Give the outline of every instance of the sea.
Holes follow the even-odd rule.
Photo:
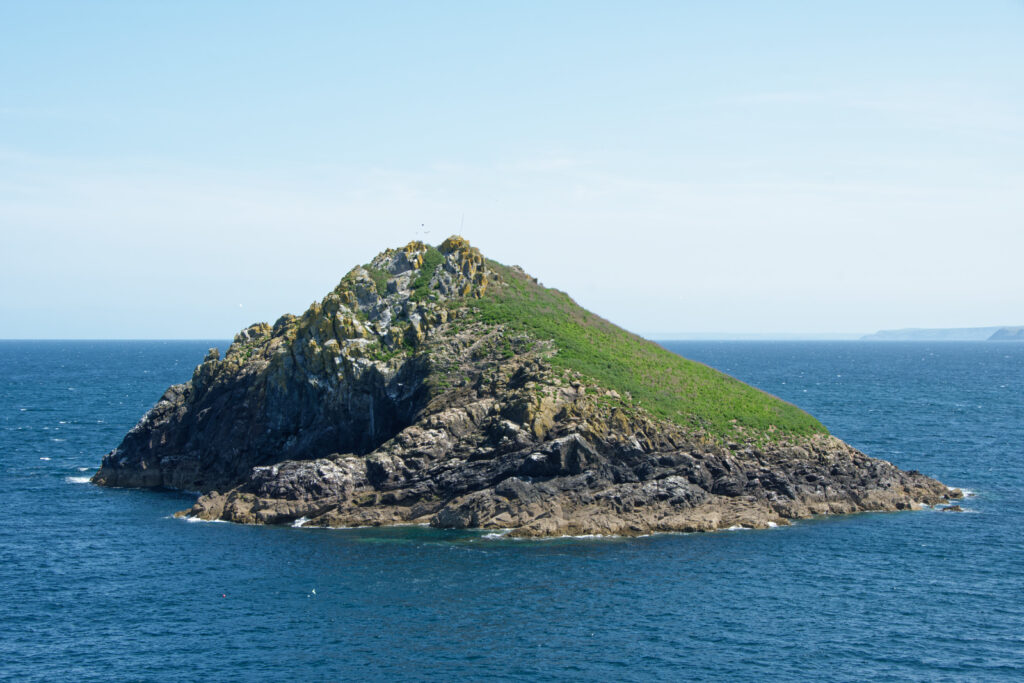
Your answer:
[[[0,341],[0,681],[489,681],[1022,681],[1024,668],[1024,343],[664,342],[668,349],[720,369],[809,410],[842,439],[873,456],[926,473],[967,492],[961,512],[929,510],[808,519],[783,528],[624,538],[506,539],[492,533],[414,527],[322,530],[185,521],[171,516],[195,500],[188,492],[103,489],[87,483],[102,459],[170,384],[187,380],[208,349],[224,341]]]

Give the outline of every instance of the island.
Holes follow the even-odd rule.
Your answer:
[[[577,305],[566,293],[545,287],[520,268],[487,259],[464,239],[454,235],[436,247],[417,241],[386,251],[346,274],[335,289],[299,316],[284,315],[273,324],[257,323],[238,333],[223,356],[213,348],[186,383],[173,386],[104,459],[92,482],[109,487],[172,488],[199,493],[197,502],[180,516],[254,524],[332,527],[425,524],[441,528],[502,530],[513,536],[620,535],[771,527],[814,515],[911,509],[960,497],[960,492],[924,475],[866,455],[829,434],[818,420],[791,404],[626,331]]]

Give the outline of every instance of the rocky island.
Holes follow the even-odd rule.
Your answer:
[[[105,459],[92,481],[103,486],[183,489],[201,493],[193,508],[177,514],[230,522],[331,527],[428,523],[434,527],[504,529],[514,536],[597,534],[639,535],[654,532],[712,530],[737,526],[763,528],[814,515],[905,509],[944,502],[961,494],[928,477],[869,457],[832,436],[817,420],[794,406],[699,363],[679,357],[584,310],[562,291],[545,288],[521,269],[488,260],[462,238],[453,236],[436,248],[419,242],[388,250],[346,274],[337,287],[299,316],[285,315],[273,324],[259,323],[239,332],[223,357],[213,348],[188,382],[171,387]]]

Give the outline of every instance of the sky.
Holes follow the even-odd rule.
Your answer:
[[[650,337],[867,333],[883,328],[1024,325],[1024,1],[640,2],[68,2],[0,0],[0,338],[226,338],[253,322],[300,312],[384,248],[461,233],[490,258],[517,265],[614,323]]]

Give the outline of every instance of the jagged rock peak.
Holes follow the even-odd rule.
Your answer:
[[[333,365],[340,355],[350,360],[362,357],[381,360],[403,348],[413,348],[424,341],[434,328],[448,321],[454,312],[449,304],[457,299],[480,299],[501,277],[486,265],[484,257],[461,236],[451,236],[437,248],[415,240],[400,248],[384,250],[367,264],[354,267],[320,302],[315,302],[300,316],[285,314],[272,325],[257,323],[239,332],[222,360],[215,348],[196,371],[195,380],[200,386],[211,376],[218,363],[244,364],[260,360],[271,362],[296,348],[316,372]]]
[[[388,249],[380,253],[368,264],[354,268],[339,285],[339,289],[347,289],[346,285],[359,281],[371,283],[379,296],[406,293],[419,299],[440,300],[468,296],[481,297],[486,291],[488,279],[497,277],[495,273],[486,267],[485,260],[478,250],[462,237],[453,235],[436,248],[419,241],[413,241],[398,249]]]

